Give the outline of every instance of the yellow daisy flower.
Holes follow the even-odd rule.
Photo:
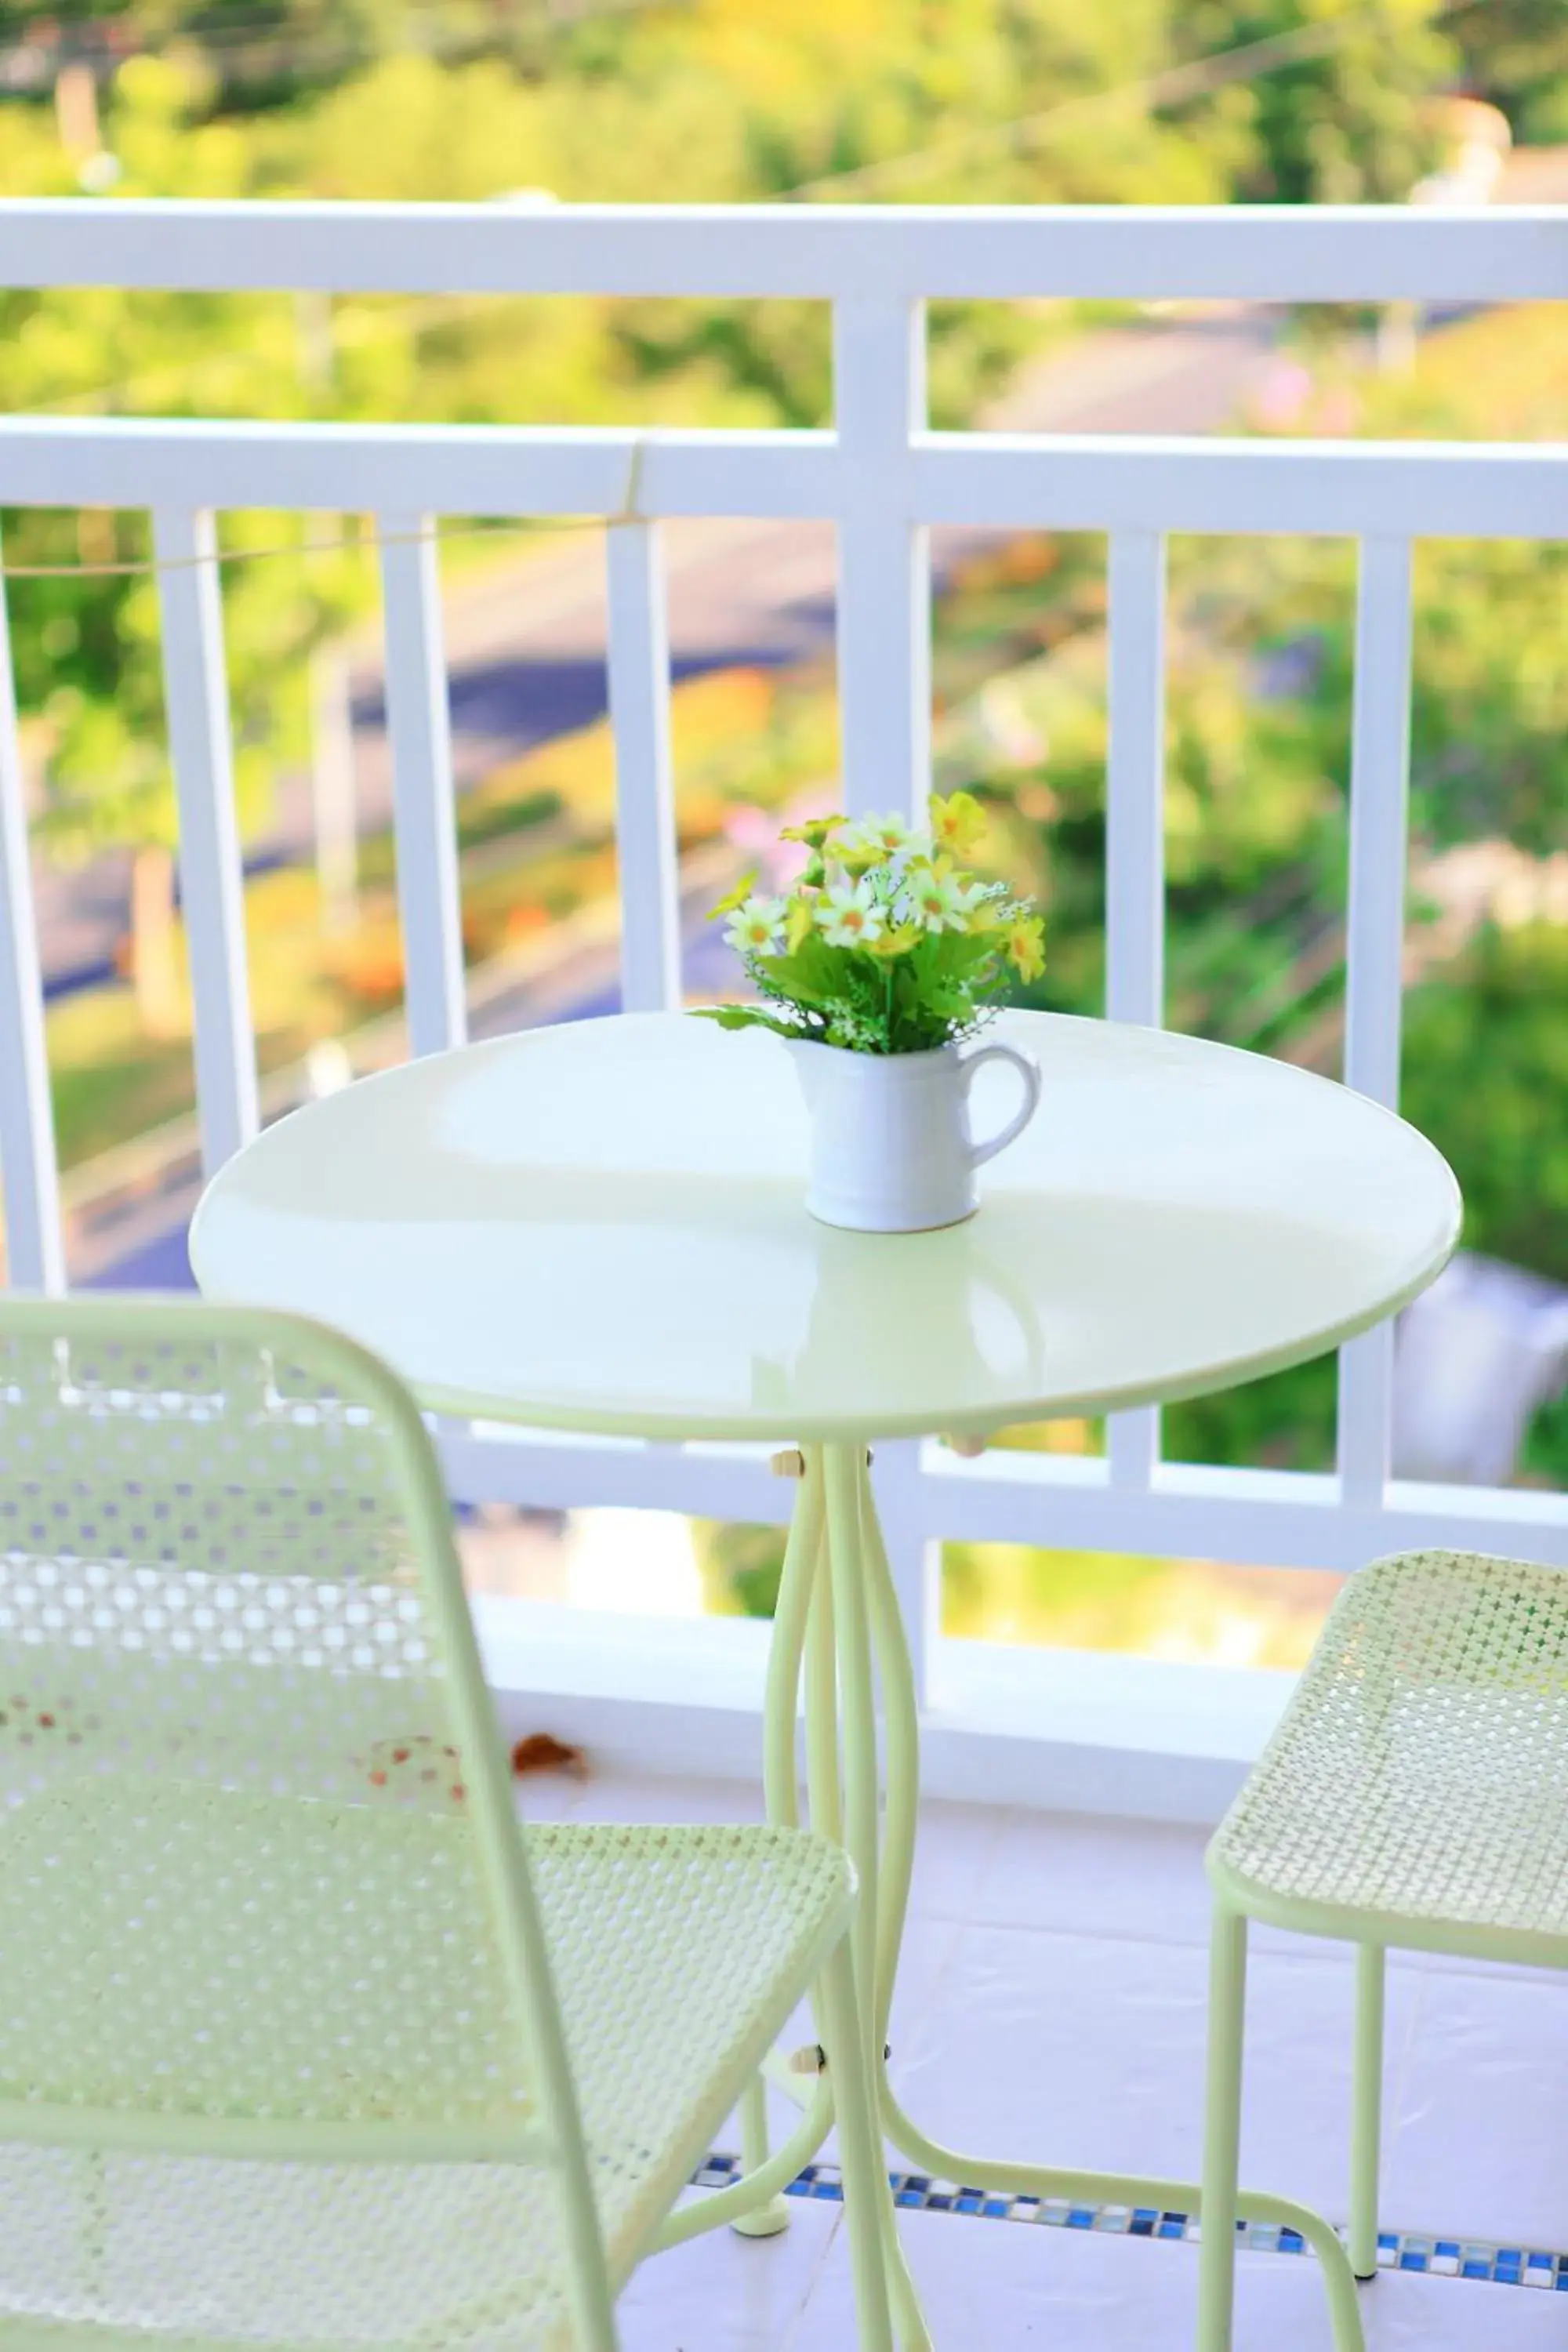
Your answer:
[[[985,829],[986,820],[984,810],[972,794],[961,792],[944,797],[933,796],[931,802],[931,821],[932,835],[940,846],[959,856],[966,856],[975,845]]]
[[[863,869],[909,853],[918,840],[910,825],[895,813],[869,815],[848,825],[834,843],[835,855],[848,869]]]
[[[1044,969],[1043,922],[1039,917],[1025,915],[1016,918],[1009,926],[1005,942],[1005,952],[1021,980],[1027,983],[1039,977]]]

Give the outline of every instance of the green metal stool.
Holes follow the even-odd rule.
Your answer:
[[[837,1846],[790,1828],[520,1827],[479,1667],[436,1457],[413,1401],[384,1368],[336,1334],[290,1318],[173,1303],[0,1301],[0,2346],[90,2352],[615,2352],[615,2294],[644,2254],[733,2214],[728,2192],[673,2213],[692,2168],[806,1990],[818,1987],[822,2099],[839,2122],[861,2344],[891,2352],[883,2251],[893,2231],[849,1947],[855,1875]]]
[[[1349,2243],[1352,2270],[1364,2282],[1376,2274],[1384,1969],[1389,1946],[1568,1969],[1568,1572],[1485,1556],[1424,1550],[1381,1560],[1351,1579],[1337,1600],[1298,1689],[1264,1755],[1213,1840],[1206,1858],[1214,1893],[1208,2110],[1203,2194],[1199,2352],[1228,2352],[1231,2337],[1247,1919],[1358,1945]]]

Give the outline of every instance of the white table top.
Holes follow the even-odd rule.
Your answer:
[[[1191,1395],[1306,1360],[1415,1297],[1442,1266],[1458,1234],[1460,1196],[1446,1162],[1418,1133],[1363,1097],[1287,1065],[1166,1033],[1048,1015],[1013,1013],[994,1032],[1037,1055],[1045,1081],[1041,1109],[1022,1139],[981,1172],[982,1208],[967,1224],[922,1235],[864,1235],[819,1225],[802,1205],[808,1131],[793,1067],[779,1041],[674,1014],[612,1018],[533,1031],[401,1066],[293,1113],[233,1159],[206,1190],[190,1237],[193,1266],[208,1296],[297,1310],[338,1325],[389,1360],[428,1407],[534,1424],[658,1437],[800,1439],[959,1432]],[[975,1132],[998,1126],[1016,1097],[1005,1067],[975,1081]]]

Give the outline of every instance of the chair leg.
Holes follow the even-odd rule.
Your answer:
[[[840,1938],[826,1967],[822,1980],[823,2016],[828,2068],[840,2140],[846,2224],[848,2232],[857,2315],[858,2352],[894,2352],[880,2210],[889,2196],[885,2160],[875,2116],[868,2046],[860,2027],[851,1940],[847,1935]]]
[[[1201,2200],[1201,2235],[1197,2352],[1230,2352],[1233,2315],[1247,1929],[1247,1918],[1216,1904],[1212,1926],[1208,2033],[1207,2101]]]
[[[740,2102],[743,2172],[750,2174],[767,2161],[769,2147],[765,2084],[762,2074],[753,2075]],[[787,2198],[778,2194],[737,2217],[730,2226],[743,2237],[761,2239],[777,2235],[788,2228],[791,2218]]]
[[[1363,1945],[1357,1948],[1356,2010],[1353,2062],[1353,2108],[1348,2248],[1352,2267],[1358,2280],[1368,2281],[1377,2275],[1377,2228],[1383,2074],[1385,1955],[1381,1946]]]

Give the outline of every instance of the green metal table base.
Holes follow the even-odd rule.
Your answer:
[[[933,2141],[904,2113],[887,2079],[888,2031],[912,1871],[919,1795],[918,1704],[908,1643],[875,1507],[864,1444],[837,1443],[804,1446],[793,1465],[800,1481],[774,1619],[764,1709],[764,1781],[770,1819],[792,1826],[800,1819],[796,1739],[803,1675],[810,1826],[847,1847],[860,1877],[860,1903],[852,1938],[862,2018],[871,2043],[887,2140],[926,2172],[993,2193],[1150,2206],[1202,2213],[1199,2183],[985,2158]],[[814,2052],[774,2054],[767,2076],[803,2105],[802,2119],[782,2145],[769,2155],[761,2083],[742,2108],[744,2175],[669,2219],[658,2242],[668,2245],[728,2221],[747,2234],[771,2234],[788,2221],[782,2190],[820,2147],[834,2120],[831,2085]],[[1301,2233],[1322,2264],[1336,2352],[1364,2352],[1354,2277],[1344,2246],[1327,2220],[1292,2200],[1243,2189],[1237,2198],[1236,2219],[1279,2223]],[[903,2352],[931,2352],[931,2341],[897,2236],[889,2191],[882,2218],[894,2320]],[[879,1696],[885,1744],[886,1787],[879,1773]]]

